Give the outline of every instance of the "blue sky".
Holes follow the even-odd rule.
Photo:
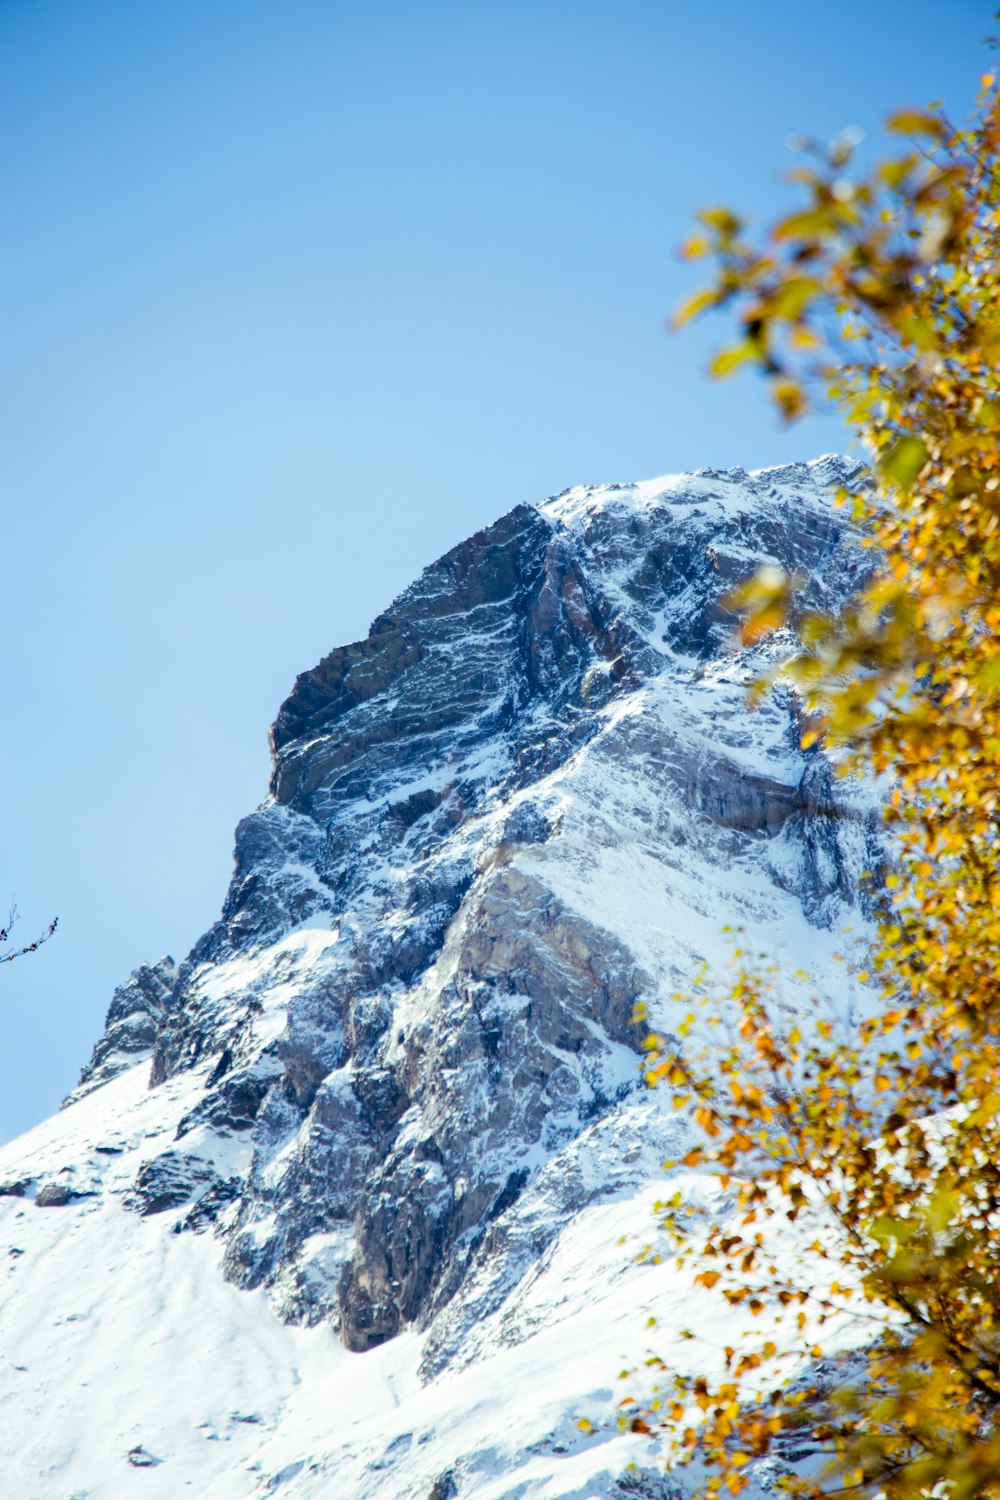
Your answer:
[[[671,0],[507,0],[501,4],[324,0],[0,0],[0,371],[4,568],[0,599],[6,715],[0,903],[16,894],[26,938],[58,912],[59,934],[36,956],[0,968],[7,1070],[0,1105],[0,1139],[55,1108],[96,1040],[113,987],[139,962],[185,951],[217,914],[229,875],[233,826],[267,791],[267,728],[293,679],[334,645],[356,637],[423,564],[509,507],[580,482],[632,479],[707,464],[766,465],[845,445],[832,418],[782,431],[753,380],[714,386],[700,372],[720,328],[669,336],[665,321],[692,278],[675,253],[698,206],[723,200],[765,217],[785,201],[786,136],[863,126],[873,143],[889,109],[941,97],[960,116],[973,100],[993,6],[957,0],[845,0],[826,11],[778,0],[676,3]]]

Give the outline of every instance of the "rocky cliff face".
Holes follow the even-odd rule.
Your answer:
[[[864,920],[865,881],[880,863],[873,810],[814,753],[800,753],[795,701],[778,693],[752,714],[744,696],[760,655],[735,651],[725,594],[764,560],[805,575],[807,604],[833,606],[856,586],[865,558],[831,497],[831,487],[860,478],[854,464],[830,459],[752,474],[728,469],[636,485],[571,490],[536,507],[520,506],[437,561],[373,624],[367,640],[337,649],[298,680],[273,725],[271,794],[237,829],[234,875],[221,917],[183,963],[139,970],[115,995],[104,1036],[71,1103],[80,1108],[148,1056],[157,1127],[144,1146],[124,1142],[114,1182],[95,1165],[71,1168],[74,1192],[115,1197],[122,1212],[220,1247],[222,1274],[240,1290],[261,1288],[281,1319],[332,1330],[351,1352],[419,1335],[418,1380],[429,1382],[534,1336],[533,1285],[566,1251],[574,1226],[652,1180],[683,1127],[642,1090],[638,1061],[645,1024],[669,1030],[697,962],[725,960],[724,926],[745,927],[763,950],[818,975],[848,1026],[854,997],[833,960],[845,919]],[[340,1494],[408,1496],[407,1444],[372,1478]],[[440,1494],[488,1493],[458,1449]],[[17,1177],[22,1197],[44,1187],[42,1171]],[[789,979],[783,1004],[802,1005],[806,992]],[[496,1494],[578,1494],[578,1490],[496,1489]],[[296,1494],[326,1493],[293,1474]]]

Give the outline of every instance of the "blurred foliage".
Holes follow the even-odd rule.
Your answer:
[[[802,696],[806,746],[821,739],[843,763],[885,777],[891,865],[871,972],[858,977],[882,999],[859,1029],[822,1022],[783,1029],[768,977],[745,968],[727,1001],[740,1019],[721,1056],[703,1068],[665,1038],[654,1044],[649,1072],[699,1124],[703,1141],[685,1160],[717,1174],[734,1212],[699,1216],[677,1200],[664,1211],[682,1258],[762,1334],[724,1351],[725,1377],[714,1382],[661,1372],[655,1399],[623,1413],[634,1430],[681,1433],[681,1445],[705,1467],[707,1490],[740,1493],[750,1462],[769,1454],[793,1493],[947,1497],[1000,1496],[1000,625],[1000,105],[992,75],[985,76],[974,119],[959,129],[936,107],[891,118],[899,152],[862,171],[849,136],[823,149],[807,143],[794,178],[803,201],[757,245],[729,209],[707,210],[684,254],[713,262],[713,280],[679,312],[679,323],[718,307],[735,314],[740,336],[713,361],[718,376],[749,366],[762,372],[787,420],[828,398],[845,414],[872,455],[873,485],[844,498],[872,555],[872,573],[840,616],[807,616],[781,676]],[[786,622],[793,583],[771,573],[743,591],[744,638],[752,642]],[[789,1280],[767,1247],[805,1227],[811,1270]],[[864,1355],[843,1354],[848,1323]]]

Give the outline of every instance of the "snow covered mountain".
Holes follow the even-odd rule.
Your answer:
[[[861,472],[846,459],[755,472],[728,470],[568,491],[535,507],[522,504],[430,566],[374,623],[367,640],[337,649],[297,680],[274,725],[270,796],[237,828],[234,877],[221,915],[185,960],[142,967],[114,994],[105,1033],[64,1112],[0,1151],[2,1413],[10,1494],[32,1500],[180,1497],[378,1500],[659,1497],[675,1493],[640,1438],[575,1425],[611,1411],[617,1370],[646,1349],[648,1317],[719,1317],[669,1265],[637,1264],[634,1251],[656,1235],[652,1206],[687,1127],[640,1080],[643,1026],[671,1031],[698,963],[725,967],[729,926],[783,966],[783,1004],[800,1010],[820,991],[849,1023],[856,999],[844,953],[846,923],[865,933],[865,875],[879,867],[876,811],[815,752],[801,753],[794,700],[777,694],[752,713],[744,689],[761,662],[734,647],[725,594],[766,559],[805,574],[807,603],[829,607],[853,591],[866,560],[830,492]]]

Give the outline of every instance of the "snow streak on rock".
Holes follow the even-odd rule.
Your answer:
[[[7,1421],[46,1399],[68,1334],[33,1330],[23,1315],[34,1261],[44,1253],[64,1299],[86,1301],[96,1329],[85,1367],[117,1415],[106,1444],[85,1432],[95,1396],[67,1392],[60,1440],[31,1447],[23,1493],[112,1497],[139,1483],[149,1496],[331,1495],[366,1497],[664,1496],[662,1480],[622,1475],[634,1441],[585,1439],[572,1416],[611,1400],[607,1382],[642,1341],[640,1312],[682,1296],[668,1269],[632,1266],[621,1233],[648,1238],[662,1158],[675,1153],[685,1129],[640,1082],[637,1006],[668,1032],[696,965],[726,962],[725,926],[738,926],[789,975],[806,967],[848,1025],[856,1002],[840,951],[845,921],[865,928],[865,878],[880,865],[873,808],[815,753],[800,753],[795,703],[779,693],[751,714],[744,691],[761,660],[734,649],[726,593],[765,560],[806,576],[806,604],[829,608],[857,586],[865,557],[830,497],[833,485],[860,477],[854,464],[829,459],[749,475],[737,469],[567,492],[536,507],[520,506],[437,561],[374,623],[367,640],[337,649],[298,680],[274,722],[271,795],[237,828],[234,875],[221,917],[178,969],[169,959],[139,971],[115,994],[104,1035],[65,1113],[2,1154],[15,1300],[9,1331],[26,1349]],[[172,1349],[205,1368],[169,1415],[121,1364],[120,1340],[146,1336],[151,1315],[164,1352],[145,1378],[155,1383]],[[789,977],[781,1002],[801,1011],[813,990]],[[200,1318],[208,1353],[193,1352],[191,1318]],[[119,1319],[109,1319],[120,1276],[127,1289]],[[96,1268],[116,1263],[102,1299]],[[225,1463],[204,1439],[232,1445]],[[198,1283],[186,1311],[175,1293]],[[261,1350],[266,1379],[247,1372]]]

